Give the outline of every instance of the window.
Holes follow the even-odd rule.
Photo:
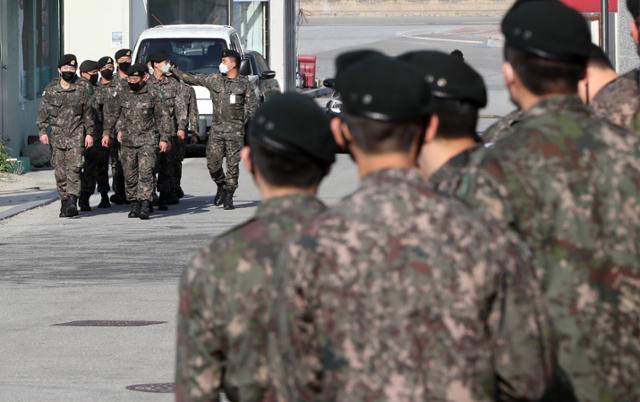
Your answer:
[[[182,24],[206,24],[229,25],[228,0],[148,0],[148,24],[150,28],[159,25]]]
[[[136,63],[145,63],[148,56],[153,53],[161,50],[166,51],[170,54],[170,59],[183,71],[194,73],[209,74],[219,72],[218,67],[220,63],[222,51],[227,47],[225,39],[208,39],[168,38],[166,39],[147,39],[142,41],[136,59]]]
[[[57,63],[61,53],[60,38],[60,1],[40,0],[23,0],[18,3],[19,43],[19,60],[21,74],[19,78],[20,96],[21,101],[29,101],[39,97],[46,86],[52,79],[58,76],[57,69]]]

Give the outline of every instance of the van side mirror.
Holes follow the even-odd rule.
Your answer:
[[[323,81],[323,86],[327,88],[334,88],[335,86],[335,79],[333,78],[328,78]]]
[[[265,71],[263,71],[259,79],[266,80],[272,79],[276,77],[276,73],[275,71],[267,70]]]
[[[240,75],[247,76],[251,75],[251,67],[250,60],[246,58],[242,59],[240,64],[239,73]]]

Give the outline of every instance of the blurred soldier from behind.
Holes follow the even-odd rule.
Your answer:
[[[336,77],[336,87],[344,98],[344,112],[330,123],[335,141],[349,147],[356,161],[361,182],[359,189],[313,220],[285,249],[274,272],[275,297],[274,314],[275,335],[269,361],[278,401],[452,401],[538,400],[554,377],[554,347],[539,295],[539,286],[522,244],[500,224],[483,221],[456,199],[432,191],[415,167],[423,138],[435,136],[439,118],[430,115],[431,89],[423,76],[404,63],[385,56],[372,56],[350,66]]]
[[[156,161],[156,154],[158,147],[161,154],[168,151],[170,137],[173,127],[169,111],[165,109],[163,101],[152,86],[147,86],[144,77],[147,71],[147,66],[140,64],[135,64],[128,69],[129,78],[128,82],[129,90],[118,93],[115,100],[110,104],[105,125],[105,133],[112,133],[117,121],[122,121],[122,132],[118,133],[117,141],[121,143],[121,159],[124,172],[127,199],[131,204],[130,218],[149,219],[151,211],[151,202],[153,187],[153,172]]]
[[[87,60],[80,64],[80,75],[84,82],[88,84],[88,89],[92,95],[92,117],[95,123],[94,138],[94,146],[85,150],[84,155],[84,164],[82,174],[82,178],[81,193],[79,199],[79,207],[81,211],[92,211],[89,202],[90,196],[93,194],[97,186],[102,198],[100,205],[98,207],[102,208],[110,206],[108,201],[109,183],[108,173],[109,151],[109,147],[102,147],[101,142],[103,133],[102,126],[103,121],[101,115],[99,116],[97,103],[99,95],[98,86],[99,70],[100,66],[98,62]]]
[[[233,195],[237,188],[238,184],[240,153],[247,123],[254,114],[258,104],[254,91],[248,78],[239,74],[241,59],[240,54],[231,49],[225,49],[222,54],[222,60],[220,66],[220,73],[206,75],[185,73],[174,67],[172,71],[179,78],[188,84],[204,86],[209,90],[213,104],[213,121],[207,144],[207,164],[211,178],[217,185],[217,192],[214,198],[214,205],[224,205],[225,210],[234,210]],[[223,160],[226,156],[227,174],[223,170]]]
[[[315,194],[322,179],[327,175],[334,160],[334,144],[325,114],[309,96],[293,93],[273,95],[259,110],[249,126],[248,143],[242,150],[244,163],[260,190],[262,202],[253,218],[218,237],[193,259],[192,266],[184,272],[181,280],[178,322],[176,376],[176,401],[218,400],[219,393],[223,391],[231,401],[262,402],[269,387],[269,374],[267,356],[268,312],[272,297],[272,276],[278,254],[289,238],[293,236],[313,217],[326,209]]]
[[[435,108],[435,113],[439,119],[438,130],[434,137],[426,138],[420,154],[419,165],[423,173],[436,190],[452,195],[455,193],[463,171],[470,165],[473,154],[483,147],[482,142],[476,131],[480,109],[487,105],[487,93],[484,81],[481,75],[459,58],[436,51],[415,51],[398,57],[417,69],[431,85]]]
[[[640,401],[640,318],[640,230],[640,177],[638,136],[593,115],[577,94],[579,81],[584,78],[590,53],[591,34],[585,19],[580,13],[558,1],[538,1],[525,3],[509,11],[502,22],[505,44],[503,72],[507,88],[524,113],[520,122],[510,134],[482,151],[481,161],[462,181],[458,195],[470,205],[504,222],[517,232],[528,245],[541,272],[540,278],[559,339],[559,364],[567,373],[574,386],[578,400],[583,402]]]
[[[168,52],[160,51],[150,55],[148,59],[154,72],[148,79],[147,84],[155,88],[171,118],[172,124],[171,132],[167,133],[170,139],[170,150],[159,155],[157,163],[158,178],[157,187],[160,194],[158,202],[159,210],[168,210],[167,205],[178,203],[178,199],[176,186],[177,144],[178,140],[184,141],[188,122],[188,100],[182,87],[178,81],[167,76],[171,68]]]
[[[81,188],[82,155],[85,148],[92,148],[93,143],[94,122],[92,118],[91,102],[91,96],[86,84],[79,82],[76,74],[77,60],[73,54],[66,54],[61,57],[58,64],[59,80],[55,80],[46,87],[43,93],[36,124],[40,134],[40,141],[44,144],[52,144],[52,163],[55,169],[55,175],[57,187],[61,203],[60,217],[72,217],[78,215],[77,201]]]
[[[609,59],[602,49],[594,44],[591,44],[591,51],[587,67],[586,78],[579,83],[579,94],[582,100],[588,105],[594,103],[599,104],[599,98],[607,93],[606,89],[609,84],[615,81],[618,76]],[[599,116],[605,118],[607,116]]]

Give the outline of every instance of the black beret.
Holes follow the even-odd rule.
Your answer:
[[[520,0],[510,9],[502,21],[502,31],[505,37],[506,45],[545,59],[574,63],[584,63],[588,58],[590,54],[591,33],[585,19],[580,13],[558,1],[543,0],[533,1],[524,1]]]
[[[336,78],[336,89],[342,94],[343,108],[344,112],[356,116],[383,121],[401,123],[416,121],[428,115],[432,110],[431,87],[417,71],[408,64],[384,55],[378,55],[361,60],[338,74]]]
[[[129,77],[144,77],[147,72],[148,72],[148,68],[145,65],[141,64],[134,64],[128,69],[127,73]]]
[[[336,74],[340,73],[346,69],[350,66],[369,57],[382,55],[384,54],[376,50],[368,49],[361,49],[353,51],[346,52],[341,54],[336,58],[335,63]]]
[[[168,52],[163,50],[160,50],[149,55],[147,59],[147,62],[161,62],[169,59],[170,56]]]
[[[96,61],[90,60],[84,60],[80,65],[80,72],[87,72],[98,69],[98,64]]]
[[[58,68],[67,65],[77,68],[77,59],[75,55],[71,54],[64,54],[60,59],[58,63]]]
[[[270,148],[283,153],[303,154],[324,165],[335,161],[335,153],[336,145],[331,134],[328,117],[312,98],[298,93],[290,92],[282,94],[276,94],[270,97],[257,111],[249,125],[248,144],[252,145],[256,141]]]
[[[119,49],[115,54],[114,58],[117,60],[120,58],[125,57],[131,57],[132,53],[131,49]]]
[[[223,49],[221,56],[222,58],[229,57],[236,58],[240,59],[241,58],[240,54],[236,51],[235,50],[226,48],[227,49]]]
[[[460,58],[456,56],[437,51],[416,51],[402,54],[399,59],[414,67],[418,72],[422,74],[431,86],[433,96],[437,98],[454,99],[468,102],[481,109],[487,105],[487,90],[482,76]]]
[[[102,69],[104,67],[109,64],[114,64],[114,59],[109,56],[104,56],[98,60],[97,67],[98,69]]]

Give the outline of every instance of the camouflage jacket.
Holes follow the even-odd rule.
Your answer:
[[[579,400],[583,402],[640,400],[640,276],[640,153],[636,136],[604,120],[593,117],[577,96],[559,96],[541,101],[526,113],[514,132],[483,151],[481,161],[463,180],[458,195],[475,207],[507,223],[518,232],[531,249],[538,266],[543,269],[542,284],[550,305],[550,312],[561,339],[559,361],[573,381]]]
[[[231,133],[234,132],[244,132],[244,126],[257,111],[258,103],[255,94],[250,82],[247,77],[240,75],[233,79],[221,74],[211,74],[207,75],[186,73],[174,68],[172,71],[176,76],[188,84],[204,86],[210,91],[211,99],[213,103],[213,116],[212,131],[217,132]]]
[[[521,119],[523,114],[519,109],[517,109],[504,116],[493,124],[483,132],[481,137],[484,143],[489,146],[508,134],[512,129]]]
[[[199,115],[197,103],[197,97],[195,91],[193,87],[185,83],[181,83],[181,87],[188,104],[188,126],[190,131],[195,133],[199,133]]]
[[[277,256],[288,238],[299,232],[303,224],[325,209],[323,204],[312,195],[291,195],[267,200],[260,205],[254,218],[217,238],[194,258],[192,266],[183,273],[180,288],[180,303],[178,316],[176,383],[176,399],[180,401],[213,401],[222,389],[232,401],[261,401],[268,385],[267,348],[268,305],[271,301],[271,277]]]
[[[96,131],[101,135],[109,136],[109,133],[104,133],[103,131],[105,120],[105,114],[107,110],[107,103],[114,101],[117,94],[118,84],[117,79],[113,79],[106,84],[98,83],[95,89],[93,103],[96,114]]]
[[[464,172],[471,166],[473,155],[483,148],[483,144],[479,144],[458,154],[451,158],[447,162],[429,177],[429,184],[436,190],[442,193],[452,196],[456,194],[458,188]]]
[[[606,119],[613,123],[635,132],[640,132],[640,70],[633,70],[621,76],[604,86],[593,98],[590,105],[596,116]]]
[[[188,122],[188,99],[182,87],[182,84],[175,79],[170,77],[165,77],[161,80],[156,79],[152,74],[146,84],[155,87],[156,91],[159,95],[165,107],[169,112],[172,118],[173,128],[169,135],[175,137],[177,130],[186,130]]]
[[[65,149],[79,147],[84,147],[85,135],[93,134],[95,129],[92,108],[92,101],[91,94],[84,83],[80,82],[81,78],[77,78],[68,89],[62,88],[59,83],[59,78],[48,84],[43,93],[36,122],[37,127],[41,135],[47,133],[47,129],[50,129],[51,145],[56,148]]]
[[[137,93],[129,89],[117,93],[113,101],[108,103],[104,129],[104,133],[113,133],[117,121],[123,134],[122,141],[122,146],[137,147],[147,145],[158,145],[158,141],[169,141],[173,126],[171,117],[168,110],[155,90],[152,86],[147,85]]]
[[[541,302],[535,271],[527,258],[524,247],[513,234],[499,225],[483,221],[458,201],[432,191],[415,169],[388,169],[368,175],[357,191],[317,218],[285,250],[274,273],[275,296],[274,313],[276,334],[271,359],[273,380],[280,401],[493,401],[495,396],[510,395],[528,400],[539,398],[553,374],[553,341]]]

